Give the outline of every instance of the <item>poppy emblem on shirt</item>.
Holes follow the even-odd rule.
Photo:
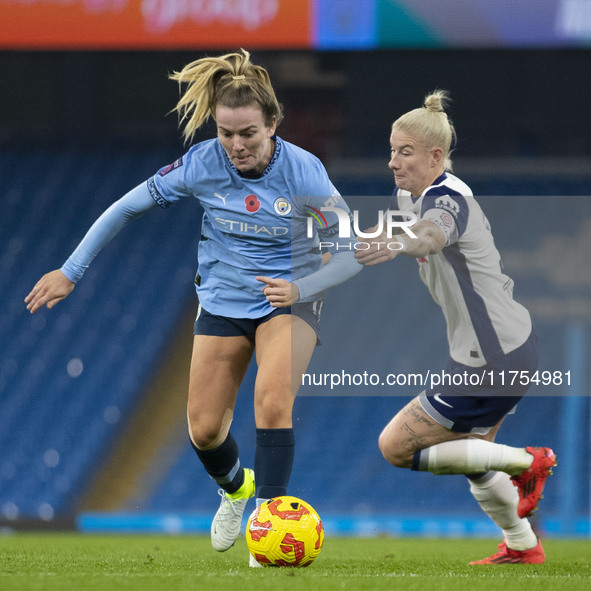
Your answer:
[[[277,214],[283,216],[288,215],[291,211],[292,207],[290,202],[286,198],[280,197],[275,200],[274,205],[274,209]]]
[[[244,201],[245,201],[246,210],[251,213],[253,213],[259,210],[261,204],[256,195],[252,194],[246,197]]]

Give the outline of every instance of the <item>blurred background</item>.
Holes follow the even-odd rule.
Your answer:
[[[22,301],[41,275],[62,265],[97,216],[116,199],[185,152],[173,113],[179,90],[167,75],[194,59],[244,47],[269,71],[286,116],[278,134],[320,156],[343,196],[372,196],[385,205],[393,188],[388,162],[390,125],[400,114],[421,105],[423,97],[434,88],[448,89],[453,99],[449,112],[459,135],[453,170],[472,187],[490,221],[508,274],[516,280],[515,297],[530,309],[541,340],[541,370],[557,372],[562,382],[536,386],[502,428],[498,440],[512,445],[548,445],[558,453],[559,464],[547,487],[536,527],[551,536],[590,536],[590,482],[591,162],[590,82],[591,74],[591,4],[585,0],[251,0],[0,0],[0,527],[77,527],[83,530],[207,531],[219,498],[189,446],[184,415],[195,303],[193,283],[201,210],[195,201],[144,215],[103,250],[71,296],[52,310],[29,316]],[[348,534],[497,535],[470,495],[463,476],[438,477],[394,469],[381,458],[376,439],[385,424],[420,388],[334,390],[304,387],[294,409],[297,449],[290,493],[314,504],[331,532]],[[413,260],[403,260],[378,272],[367,270],[328,296],[322,341],[309,372],[371,371],[401,373],[443,369],[447,353],[442,316],[419,279]],[[253,464],[252,366],[241,389],[233,429],[246,465]],[[197,139],[212,137],[210,126]]]

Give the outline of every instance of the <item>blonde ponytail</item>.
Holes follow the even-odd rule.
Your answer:
[[[179,117],[179,126],[184,124],[183,135],[186,142],[192,142],[197,131],[210,117],[215,118],[215,109],[218,104],[232,108],[244,107],[256,103],[261,107],[266,126],[274,122],[278,125],[283,118],[282,109],[276,98],[268,73],[263,67],[251,64],[249,52],[241,48],[241,53],[232,53],[216,57],[206,57],[187,64],[181,71],[173,73],[170,78],[178,82],[180,90],[183,84],[187,86],[175,108]]]

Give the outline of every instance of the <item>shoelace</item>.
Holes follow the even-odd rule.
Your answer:
[[[231,499],[223,489],[218,489],[218,493],[222,499],[223,504],[224,502],[224,507],[230,507],[230,508],[234,514],[238,514],[239,510],[235,505],[235,502]],[[237,499],[238,502],[242,499]]]

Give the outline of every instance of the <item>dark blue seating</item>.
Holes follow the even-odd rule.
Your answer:
[[[3,505],[12,516],[15,505],[21,518],[68,514],[112,444],[154,370],[180,316],[194,296],[192,284],[195,268],[201,213],[196,203],[184,203],[165,212],[157,208],[138,220],[101,253],[71,296],[52,311],[44,310],[30,317],[22,300],[41,274],[60,266],[95,218],[114,200],[155,171],[160,164],[149,151],[108,148],[82,153],[74,149],[1,151],[0,162],[5,188],[0,225],[3,244],[0,266],[2,277],[0,328],[2,337],[0,366],[0,519]]]
[[[74,147],[55,149],[22,146],[0,149],[2,192],[0,214],[0,519],[72,516],[81,495],[119,437],[172,338],[182,312],[194,303],[193,281],[201,211],[195,202],[180,203],[166,211],[154,210],[132,224],[104,249],[70,297],[52,310],[29,316],[22,301],[40,275],[61,265],[95,218],[114,200],[165,164],[157,150],[135,147],[99,148],[83,152]],[[328,389],[303,392],[296,402],[294,418],[298,445],[291,492],[311,501],[321,512],[478,512],[463,477],[436,477],[390,468],[379,454],[376,437],[389,419],[419,389],[396,387],[393,396],[375,396],[372,390],[337,396]],[[414,261],[405,261],[394,270],[361,276],[329,294],[324,318],[325,332],[309,372],[376,370],[386,368],[401,373],[443,368],[446,357],[445,328],[440,314],[417,275]],[[591,218],[585,198],[569,198],[570,219],[561,220],[533,197],[509,200],[481,198],[501,249],[516,253],[539,246],[539,237],[549,232],[567,235],[573,222]],[[218,504],[215,489],[187,443],[161,453],[167,462],[139,509],[154,511],[211,512]],[[554,397],[524,399],[517,415],[506,420],[501,440],[513,445],[540,444],[564,446],[566,436],[561,421],[566,403],[557,390]],[[554,179],[549,183],[495,179],[476,181],[481,195],[581,194],[585,185],[581,179]],[[243,464],[252,465],[254,440],[252,397],[254,371],[251,367],[240,393],[233,429],[243,451]],[[564,325],[542,320],[537,324],[543,347],[541,364],[547,369],[566,369]],[[359,179],[334,179],[343,194],[388,194],[392,187]],[[528,297],[561,291],[539,274],[517,282],[517,295]],[[550,486],[543,504],[549,512],[558,510],[560,486]],[[586,511],[589,485],[586,477],[577,482],[581,511]],[[536,224],[536,232],[520,232],[526,220]],[[580,297],[588,297],[588,285],[578,287]],[[367,278],[380,287],[367,292]],[[588,399],[580,407],[588,418]],[[584,475],[589,464],[576,466]],[[373,314],[387,299],[383,312]],[[588,431],[580,446],[588,446]],[[138,508],[132,497],[127,507]]]

